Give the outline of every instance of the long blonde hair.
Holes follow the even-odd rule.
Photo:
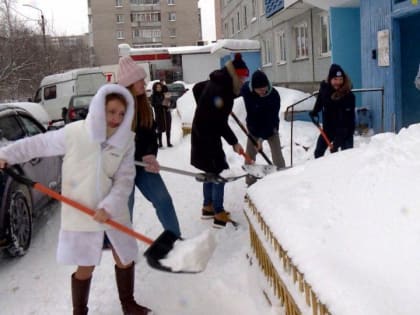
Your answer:
[[[137,124],[144,128],[152,128],[153,124],[153,112],[148,100],[146,93],[136,96],[135,94],[133,85],[128,87],[134,98],[135,107],[135,111],[132,126],[132,130],[136,132]]]

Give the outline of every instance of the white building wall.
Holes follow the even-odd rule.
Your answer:
[[[209,74],[213,71],[220,68],[220,60],[218,54],[194,54],[190,55],[182,55],[183,73],[183,78],[186,83],[194,83],[206,80],[209,78]]]

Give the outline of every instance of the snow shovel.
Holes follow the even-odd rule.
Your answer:
[[[234,181],[244,177],[248,175],[248,174],[239,175],[237,176],[223,177],[218,174],[210,173],[197,173],[170,167],[160,165],[161,170],[174,173],[188,176],[193,177],[199,182],[223,183],[226,183]],[[148,163],[137,161],[135,161],[135,165],[146,167]]]
[[[212,247],[207,244],[213,244],[212,240],[201,237],[198,241],[194,240],[187,241],[183,240],[179,242],[186,243],[185,245],[175,245],[182,249],[182,246],[189,249],[189,254],[194,251],[198,251],[208,260],[203,262],[198,266],[194,266],[194,269],[183,270],[178,265],[177,270],[173,270],[170,265],[164,265],[159,261],[170,255],[176,241],[181,239],[168,230],[163,231],[155,241],[113,220],[109,219],[105,223],[126,234],[151,246],[143,253],[149,265],[153,268],[163,271],[175,273],[197,273],[203,271],[216,245]],[[10,168],[5,168],[3,171],[18,182],[29,186],[61,202],[65,203],[82,212],[90,216],[95,216],[95,211],[87,207],[44,186],[43,185],[17,173]],[[178,261],[184,259],[184,257],[175,257]],[[202,247],[206,248],[207,252],[203,253]],[[184,255],[182,251],[178,250],[179,255]]]
[[[310,115],[312,121],[319,130],[321,134],[321,135],[328,146],[330,150],[333,150],[333,145],[326,134],[323,129],[320,125],[319,122],[314,116]]]
[[[258,147],[258,144],[254,137],[249,133],[245,127],[241,122],[237,116],[232,112],[231,111],[231,115],[244,133],[246,134],[249,140],[253,143],[255,147]],[[261,147],[258,151],[269,165],[273,165],[272,161],[268,158],[266,154],[264,153],[262,148]]]

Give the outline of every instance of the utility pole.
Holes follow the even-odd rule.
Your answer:
[[[29,4],[23,4],[23,6],[25,6],[30,7],[39,11],[40,11],[41,15],[41,27],[43,39],[43,45],[45,57],[45,62],[48,73],[49,71],[49,62],[47,46],[46,37],[45,24],[45,20],[44,15],[42,10],[37,7],[34,6]]]

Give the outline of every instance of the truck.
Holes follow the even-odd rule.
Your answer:
[[[71,70],[61,73],[49,75],[43,78],[38,89],[35,94],[34,98],[34,102],[41,104],[49,115],[52,121],[57,121],[63,118],[63,107],[66,111],[73,96],[84,95],[91,95],[93,96],[102,85],[107,83],[106,77],[103,72],[98,66],[93,68],[81,68]]]

